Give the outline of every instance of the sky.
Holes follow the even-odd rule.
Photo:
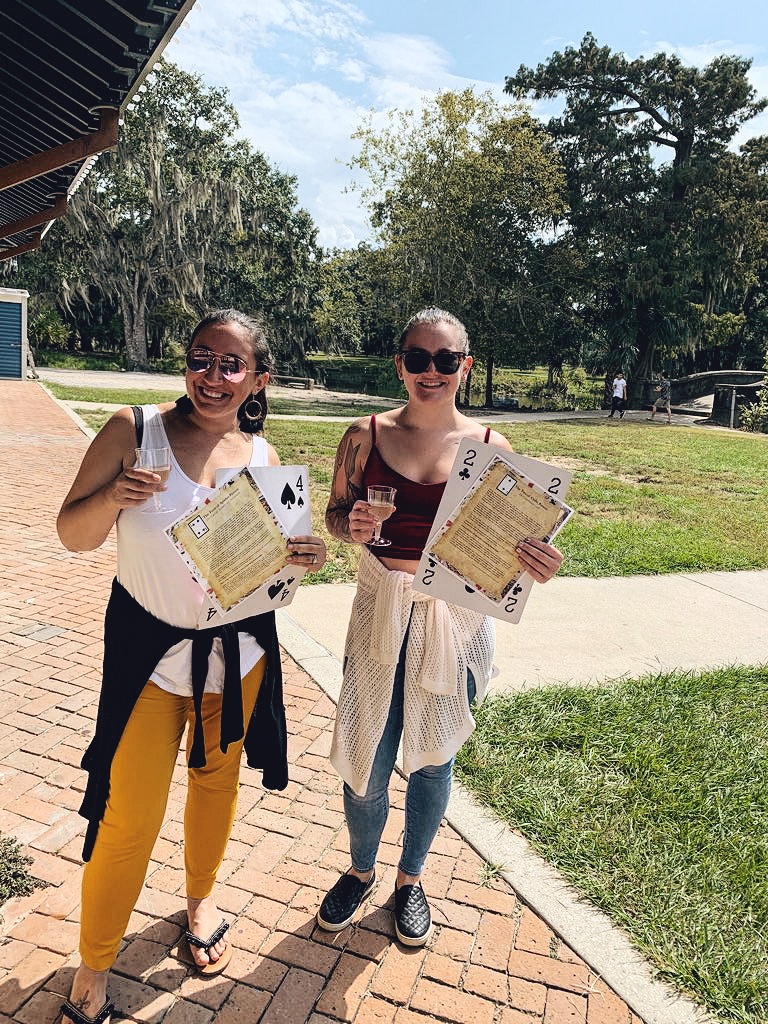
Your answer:
[[[280,170],[296,176],[299,203],[310,212],[318,228],[318,242],[326,248],[351,248],[372,236],[358,190],[349,189],[356,175],[346,166],[359,149],[351,135],[373,111],[376,124],[384,124],[387,109],[416,109],[440,90],[456,90],[471,86],[505,100],[503,81],[523,64],[533,68],[567,46],[577,47],[588,31],[598,42],[633,59],[662,51],[675,54],[686,64],[703,66],[722,53],[752,59],[751,81],[760,96],[768,96],[768,5],[762,0],[644,0],[643,4],[619,0],[284,0],[198,0],[166,49],[165,56],[186,70],[201,75],[206,85],[227,87],[241,123],[240,132]],[[768,134],[767,111],[743,127],[737,142],[756,134]]]

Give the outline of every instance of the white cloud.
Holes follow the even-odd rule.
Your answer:
[[[227,87],[240,119],[241,133],[277,167],[297,176],[299,199],[316,220],[322,245],[352,246],[369,236],[366,213],[360,207],[359,193],[346,191],[353,175],[346,165],[358,150],[351,136],[370,110],[418,109],[440,90],[459,89],[472,85],[505,100],[502,82],[476,82],[452,73],[453,56],[428,35],[375,32],[359,8],[346,0],[264,0],[248,5],[239,0],[198,0],[166,52],[167,58],[202,76],[207,84]]]
[[[684,64],[701,68],[708,64],[717,57],[725,55],[729,56],[748,57],[758,52],[758,48],[754,44],[736,43],[730,40],[720,40],[694,45],[681,44],[677,45],[664,41],[654,44],[654,52],[660,52],[677,55]]]

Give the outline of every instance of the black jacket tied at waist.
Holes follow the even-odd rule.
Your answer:
[[[192,639],[192,684],[195,719],[188,767],[197,768],[205,766],[205,749],[201,711],[209,657],[215,636],[221,638],[225,667],[219,744],[223,753],[230,743],[243,739],[248,766],[262,769],[265,788],[283,790],[287,785],[287,735],[279,648],[273,611],[209,629],[187,629],[166,624],[144,609],[118,581],[114,580],[105,618],[103,678],[94,737],[83,757],[82,766],[89,774],[80,812],[88,821],[82,859],[89,860],[108,798],[111,764],[130,715],[154,669],[168,650],[184,639]],[[266,668],[252,715],[246,729],[243,721],[238,632],[251,634],[266,653]]]

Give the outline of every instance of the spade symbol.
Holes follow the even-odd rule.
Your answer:
[[[473,588],[465,584],[465,588],[466,592],[471,594],[475,592]]]
[[[268,587],[268,594],[271,599],[275,599],[285,585],[284,580],[278,580],[273,584]]]
[[[304,501],[303,497],[299,496],[297,503],[298,507],[300,507],[300,508],[304,506]]]
[[[290,510],[296,501],[296,495],[287,482],[281,494],[281,503]]]

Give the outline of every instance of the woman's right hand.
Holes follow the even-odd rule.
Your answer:
[[[165,489],[160,476],[152,470],[129,466],[105,486],[105,491],[108,498],[118,509],[134,508],[144,503],[151,498],[154,493]]]
[[[136,438],[134,416],[130,407],[125,407],[114,414],[91,443],[57,518],[57,530],[64,546],[73,551],[95,550],[103,543],[112,528],[121,509],[138,507],[152,495],[153,491],[163,489],[159,475],[151,471],[134,468]]]
[[[366,501],[358,500],[354,503],[348,517],[350,539],[355,543],[368,544],[374,535],[375,520],[370,511],[370,507]]]

